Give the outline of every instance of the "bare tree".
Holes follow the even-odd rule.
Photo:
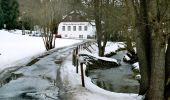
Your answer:
[[[114,0],[113,1],[109,0],[95,0],[93,1],[94,5],[94,16],[96,27],[96,32],[98,47],[99,52],[99,56],[104,56],[105,48],[106,45],[108,40],[109,40],[111,35],[115,30],[112,28],[116,26],[113,20],[114,20],[115,17],[109,12],[113,12],[113,6]]]
[[[107,41],[105,41],[106,37],[105,39],[106,34],[105,36],[104,33],[102,24],[103,20],[102,17],[103,13],[102,9],[103,3],[102,1],[104,0],[82,0],[84,5],[86,9],[85,11],[87,14],[86,18],[87,17],[90,19],[95,20],[96,28],[96,36],[98,47],[98,51],[99,51],[98,55],[100,56],[104,56],[105,46]]]
[[[94,15],[96,27],[96,33],[98,46],[99,54],[99,56],[104,56],[104,54],[106,42],[105,40],[106,38],[102,31],[102,9],[101,11],[102,7],[102,0],[94,0]]]
[[[96,37],[98,45],[99,55],[100,56],[104,56],[105,47],[107,42],[108,41],[117,37],[125,36],[129,37],[130,31],[128,35],[126,35],[129,28],[130,26],[131,28],[131,22],[130,22],[128,18],[131,17],[130,15],[127,19],[127,15],[125,15],[125,10],[126,12],[125,6],[123,0],[119,0],[121,1],[118,3],[116,3],[116,0],[87,0],[89,1],[84,0],[85,2],[85,6],[87,6],[88,12],[88,17],[92,18],[90,19],[95,19],[96,29]],[[90,13],[93,12],[94,14]]]
[[[66,3],[63,3],[66,1],[58,0],[44,0],[41,2],[41,6],[38,12],[37,19],[38,21],[39,19],[39,23],[38,24],[41,28],[41,32],[43,36],[42,36],[44,44],[46,48],[46,50],[49,50],[55,47],[55,38],[57,34],[58,26],[62,19],[62,17],[65,13],[67,8]],[[62,6],[65,5],[65,8]]]
[[[140,85],[140,94],[144,95],[145,94],[146,94],[145,99],[154,100],[163,100],[164,98],[165,78],[165,55],[166,39],[167,35],[164,32],[165,27],[163,25],[163,21],[168,17],[164,17],[167,15],[168,7],[169,5],[168,0],[163,1],[159,0],[139,0],[141,1],[135,0],[131,0],[133,5],[136,17],[136,23],[137,29],[138,31],[136,36],[137,50],[139,59],[141,75],[142,77]]]

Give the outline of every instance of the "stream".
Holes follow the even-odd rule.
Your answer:
[[[134,73],[131,68],[131,65],[123,62],[123,57],[126,53],[126,51],[121,51],[119,52],[115,55],[110,58],[121,59],[121,66],[116,67],[107,69],[98,69],[88,70],[87,73],[88,71],[88,76],[91,78],[93,83],[102,88],[106,90],[113,91],[111,92],[126,93],[138,93],[139,87],[139,82],[135,79],[134,78]]]

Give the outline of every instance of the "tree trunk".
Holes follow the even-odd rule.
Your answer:
[[[137,41],[137,49],[139,60],[141,77],[140,90],[139,94],[144,95],[146,92],[145,99],[148,100],[164,100],[164,96],[165,78],[165,39],[163,35],[163,31],[161,27],[162,24],[160,14],[160,4],[159,0],[140,0],[138,7],[140,9],[138,10],[135,9],[136,14],[137,18],[136,16],[137,27],[138,33],[136,39],[137,37],[136,43]],[[134,8],[136,8],[136,7],[133,1],[135,0],[132,0]]]
[[[168,40],[168,45],[166,53],[166,59],[165,72],[165,79],[166,77],[165,83],[166,87],[165,85],[165,96],[166,100],[168,100],[168,97],[170,97],[170,36]]]
[[[139,95],[145,95],[146,99],[147,98],[147,94],[146,94],[149,87],[150,75],[150,68],[151,70],[150,65],[151,65],[150,62],[150,31],[148,21],[148,11],[147,0],[140,0],[140,2],[134,2],[138,0],[130,0],[132,4],[134,10],[136,26],[137,26],[137,34],[135,34],[136,40],[136,44],[137,54],[139,62],[141,78],[140,82],[140,86]]]
[[[139,12],[139,16],[136,17],[137,21],[136,20],[137,24],[136,22],[138,30],[138,32],[136,38],[136,46],[138,54],[140,69],[141,79],[140,83],[140,87],[139,94],[142,95],[146,94],[147,91],[149,87],[150,75],[150,64],[151,66],[150,61],[150,31],[148,23],[148,13],[147,13],[148,11],[147,4],[146,0],[141,0],[140,3],[141,6]]]
[[[102,46],[102,47],[99,48],[99,56],[102,57],[104,56],[105,49],[106,48]]]
[[[152,54],[151,63],[152,61],[151,68],[151,79],[150,83],[149,94],[148,96],[149,100],[164,100],[164,86],[165,82],[164,84],[165,80],[165,43],[163,43],[163,42],[160,37],[160,36],[156,37],[152,40]]]
[[[168,78],[170,78],[170,38],[169,36],[168,43],[168,44],[166,52],[166,80],[167,82]]]
[[[150,29],[152,30],[151,35],[152,36],[150,40],[151,42],[151,61],[151,78],[150,82],[149,91],[148,99],[151,100],[164,100],[164,96],[165,80],[165,45],[166,47],[165,39],[162,28],[162,23],[160,15],[161,15],[160,8],[160,2],[157,0],[149,0],[148,3],[148,8],[149,6],[148,12],[149,18],[148,16],[149,21],[149,25],[152,27]]]
[[[142,31],[139,32],[139,34],[144,34],[142,35],[138,35],[137,39],[136,40],[137,55],[139,60],[140,72],[141,75],[140,86],[139,94],[142,95],[146,94],[147,91],[149,87],[150,75],[150,65],[148,59],[149,55],[150,57],[149,52],[149,46],[148,48],[149,43],[148,43],[149,41],[147,37],[146,39],[146,35],[144,30],[143,32],[142,29],[138,29]]]
[[[102,29],[101,21],[101,17],[100,4],[100,0],[94,0],[94,7],[95,13],[94,11],[95,19],[96,28],[97,42],[98,46],[99,56],[104,56],[104,52],[105,50],[104,51],[105,47],[104,49],[102,43],[101,45],[102,39],[102,34],[101,27]]]

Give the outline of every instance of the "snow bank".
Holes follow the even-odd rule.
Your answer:
[[[45,52],[46,51],[44,46],[43,41],[41,37],[31,37],[27,35],[21,35],[21,30],[11,31],[9,32],[4,30],[0,30],[0,64],[0,70],[1,70],[8,67],[15,66],[28,62],[31,58],[33,56],[41,54]],[[75,43],[81,42],[81,40],[62,39],[61,39],[56,38],[56,47],[54,48],[58,48],[74,44]]]
[[[82,54],[88,55],[101,60],[112,62],[114,62],[118,64],[118,61],[117,60],[113,58],[102,57],[96,56],[98,55],[92,54],[90,53],[85,51],[81,51],[80,53],[79,51],[79,55],[84,55]]]
[[[85,86],[87,87],[83,88],[81,85],[81,78],[80,73],[78,74],[76,74],[76,70],[74,66],[72,66],[71,57],[70,55],[65,61],[62,66],[60,72],[61,70],[61,78],[63,82],[63,84],[66,88],[69,93],[68,93],[64,95],[70,99],[68,100],[142,100],[142,97],[137,95],[137,94],[120,93],[110,92],[101,88],[100,88],[91,82],[91,79],[87,77],[85,77]],[[85,66],[84,67],[85,69]]]
[[[132,65],[133,69],[140,71],[139,66],[139,62],[137,62]]]
[[[105,54],[109,54],[111,52],[117,52],[115,51],[121,48],[125,48],[125,44],[122,42],[107,42],[105,50]]]
[[[127,61],[129,61],[131,59],[126,55],[125,54],[123,59]]]
[[[93,53],[91,53],[87,50],[80,51],[79,54],[79,55],[83,55],[83,54],[91,56],[97,59],[99,59],[105,61],[113,62],[119,64],[119,63],[116,59],[112,58],[104,57],[99,57],[98,54],[99,51],[98,50],[97,44],[92,44],[88,49]],[[105,55],[110,53],[113,52],[117,52],[115,51],[121,48],[125,48],[125,44],[122,42],[107,42],[105,49]]]
[[[103,54],[107,55],[105,54],[110,54],[112,52],[117,52],[115,51],[121,48],[125,48],[125,44],[122,42],[107,42],[105,49],[105,53]],[[99,50],[98,52],[98,50],[97,43],[93,44],[92,44],[90,48],[89,46],[89,50],[93,51],[94,56],[95,55],[98,55]]]

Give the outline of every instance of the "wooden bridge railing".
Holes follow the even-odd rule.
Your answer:
[[[91,46],[92,43],[94,43],[94,41],[88,41],[90,42],[86,42],[77,46],[73,51],[72,58],[72,63],[76,68],[76,73],[79,73],[79,64],[80,66],[81,74],[82,86],[85,87],[84,74],[83,68],[83,64],[87,63],[86,62],[85,60],[84,62],[84,59],[80,57],[78,56],[80,55],[78,55],[80,51],[85,50],[90,51],[88,52],[93,52],[88,48],[91,47],[93,49]]]

